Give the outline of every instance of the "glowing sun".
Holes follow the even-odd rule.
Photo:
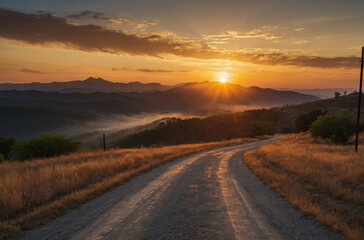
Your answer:
[[[220,77],[219,82],[222,83],[226,83],[226,78],[224,77]]]

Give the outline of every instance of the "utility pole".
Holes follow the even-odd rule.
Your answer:
[[[102,141],[103,151],[106,151],[106,146],[105,133],[103,133]]]
[[[358,108],[357,117],[356,133],[356,137],[355,150],[357,153],[358,149],[359,134],[360,120],[361,102],[362,90],[363,72],[364,56],[364,47],[362,47],[361,65],[360,81],[359,92]]]

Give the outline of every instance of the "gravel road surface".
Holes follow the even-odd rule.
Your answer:
[[[29,232],[22,239],[127,239],[133,240],[142,239],[242,239],[250,240],[257,239],[341,239],[341,237],[312,219],[305,218],[302,214],[266,186],[243,164],[242,155],[245,152],[277,140],[281,136],[277,136],[273,138],[234,146],[224,147],[199,153],[169,162],[133,179],[127,183],[108,192],[76,209],[69,210],[67,214]]]

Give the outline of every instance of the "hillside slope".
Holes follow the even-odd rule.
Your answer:
[[[0,106],[0,136],[8,137],[12,136],[18,139],[24,139],[39,135],[46,132],[57,133],[64,133],[66,128],[72,128],[77,129],[78,126],[85,122],[95,120],[97,119],[97,115],[88,112],[80,111],[71,111],[57,110],[50,108],[31,106]]]
[[[120,141],[117,145],[121,147],[126,147],[149,146],[153,144],[160,145],[170,145],[186,143],[192,143],[208,141],[218,141],[224,139],[236,138],[250,136],[252,133],[249,126],[253,123],[260,122],[265,122],[275,126],[277,131],[285,133],[292,131],[292,124],[295,118],[300,114],[309,112],[313,110],[322,110],[331,113],[351,112],[353,115],[356,114],[356,110],[358,98],[358,94],[352,94],[339,98],[335,98],[322,100],[295,105],[291,105],[282,107],[276,107],[268,109],[249,110],[244,112],[238,112],[222,114],[205,118],[181,119],[174,119],[158,126],[157,128],[147,130],[130,136]],[[364,106],[362,106],[362,111],[364,110]],[[364,113],[361,118],[364,119]]]

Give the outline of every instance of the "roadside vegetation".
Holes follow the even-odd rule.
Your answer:
[[[316,120],[311,124],[310,129],[311,135],[316,138],[321,138],[327,141],[331,141],[337,144],[346,144],[351,136],[355,133],[356,127],[356,121],[351,113],[343,113],[341,114],[327,114],[322,116],[318,116],[317,120]]]
[[[16,139],[12,137],[8,138],[0,137],[0,160],[5,160],[9,161],[16,160],[21,161],[30,160],[34,158],[47,158],[64,154],[72,153],[77,151],[81,143],[73,141],[63,136],[59,135],[50,134],[46,133],[38,137],[33,137],[33,138],[21,141],[16,141]]]
[[[248,167],[266,184],[272,188],[280,195],[287,199],[293,205],[299,208],[303,213],[314,217],[323,223],[342,233],[350,239],[364,239],[364,145],[359,146],[359,152],[355,154],[353,145],[336,145],[331,141],[323,140],[319,138],[314,139],[309,133],[302,133],[300,134],[292,134],[285,136],[280,140],[274,143],[246,153],[243,158]],[[361,134],[361,143],[364,143],[364,136]]]
[[[299,114],[295,120],[293,122],[293,132],[297,133],[301,132],[305,132],[308,131],[312,123],[320,116],[327,114],[328,113],[321,110],[316,109],[306,113]]]
[[[217,142],[172,146],[129,149],[114,149],[103,152],[83,152],[43,159],[35,159],[23,162],[15,161],[6,161],[0,164],[0,214],[1,218],[0,229],[2,239],[18,233],[22,230],[41,224],[66,212],[68,208],[73,208],[108,190],[125,182],[135,176],[173,159],[197,152],[223,146],[232,145],[258,140],[258,138],[246,138]]]

